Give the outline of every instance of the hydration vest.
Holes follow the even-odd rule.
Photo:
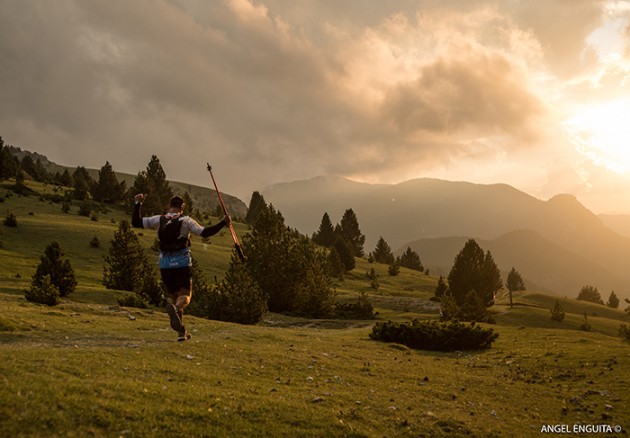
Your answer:
[[[161,215],[158,231],[159,247],[161,252],[175,252],[186,248],[191,245],[188,237],[181,237],[181,232],[182,220],[181,214],[170,218]]]

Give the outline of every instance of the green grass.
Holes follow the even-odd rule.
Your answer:
[[[628,320],[624,312],[564,298],[560,299],[567,315],[562,323],[551,322],[549,310],[557,298],[533,292],[517,293],[513,310],[503,296],[493,310],[499,339],[487,351],[444,353],[419,351],[369,340],[372,321],[315,321],[270,313],[259,326],[243,326],[185,316],[194,337],[187,343],[178,343],[162,309],[127,309],[116,306],[116,298],[125,292],[105,290],[101,284],[104,256],[119,220],[129,216],[116,209],[94,221],[75,214],[63,214],[60,205],[40,202],[36,197],[20,198],[15,196],[5,199],[0,207],[17,215],[18,228],[1,227],[0,266],[0,436],[427,436],[539,436],[543,424],[619,424],[627,434],[630,424],[630,345],[615,334],[620,323]],[[359,291],[368,291],[381,319],[438,318],[435,305],[429,300],[437,278],[405,269],[396,277],[387,276],[387,266],[357,260],[357,268],[335,286],[340,300],[353,300]],[[80,281],[76,291],[52,308],[27,302],[23,296],[44,248],[56,235],[61,241]],[[195,239],[192,250],[210,279],[224,273],[232,246],[229,235],[212,237],[210,245]],[[379,272],[380,290],[371,290],[365,273],[371,266]],[[147,249],[153,243],[155,233],[146,230],[140,238]],[[593,332],[579,330],[585,311]],[[98,234],[103,248],[89,248],[89,239]],[[236,224],[239,236],[248,231],[244,225]],[[33,185],[40,193],[52,187]]]

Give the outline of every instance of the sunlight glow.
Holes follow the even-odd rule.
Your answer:
[[[564,122],[564,127],[577,151],[590,159],[596,164],[607,168],[618,173],[624,173],[630,170],[630,100],[617,100],[599,105],[587,107]]]

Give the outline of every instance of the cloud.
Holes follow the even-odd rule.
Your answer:
[[[133,173],[144,168],[152,154],[157,154],[170,178],[206,184],[205,161],[211,161],[219,174],[225,168],[224,188],[243,197],[271,183],[331,173],[393,181],[441,167],[465,157],[483,162],[542,147],[552,115],[547,98],[555,76],[583,73],[586,64],[581,57],[585,39],[600,22],[602,2],[579,0],[568,9],[552,2],[475,1],[411,1],[374,2],[323,0],[315,2],[227,0],[220,2],[185,0],[107,0],[46,2],[25,0],[20,2],[0,1],[0,55],[4,62],[0,74],[0,133],[8,142],[42,152],[62,164],[99,167],[108,159],[117,170]]]

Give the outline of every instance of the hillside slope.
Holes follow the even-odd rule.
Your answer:
[[[218,197],[209,177],[208,180],[208,186],[204,187],[176,181],[168,181],[175,194],[183,195],[186,191],[190,194],[195,209],[197,208],[203,212],[213,212],[219,203]],[[10,151],[21,160],[24,156],[29,156],[35,161],[39,161],[47,171],[54,174],[56,172],[62,173],[67,169],[71,174],[76,168],[61,165],[51,161],[44,155],[37,153],[10,146]],[[244,218],[247,212],[247,207],[243,201],[236,197],[222,192],[222,196],[228,211],[233,218]],[[119,172],[115,172],[119,182],[124,181],[128,188],[132,186],[136,175]],[[94,180],[98,180],[99,169],[85,168]]]

